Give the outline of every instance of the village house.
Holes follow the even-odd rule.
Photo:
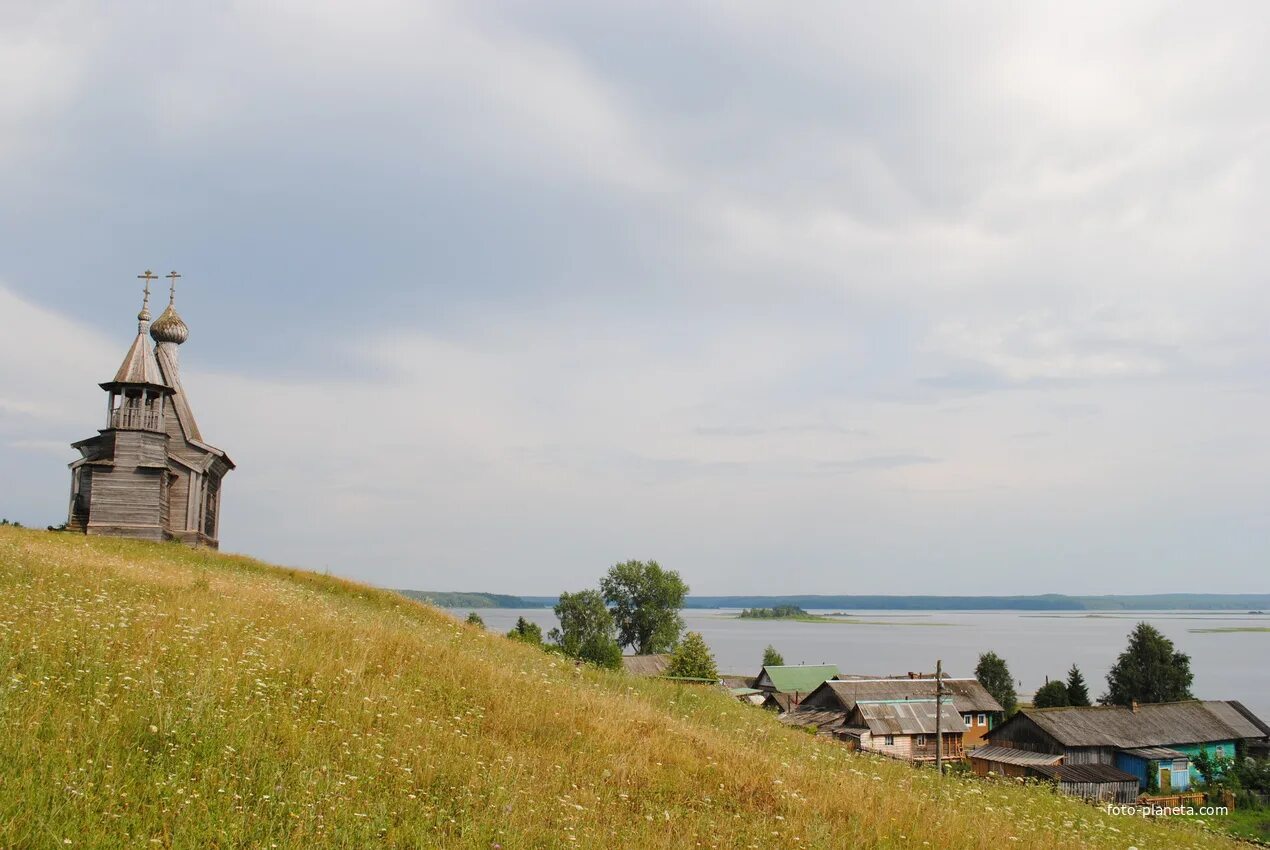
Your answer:
[[[838,674],[838,667],[832,663],[819,665],[768,665],[761,668],[753,683],[753,687],[770,694],[781,694],[788,695],[790,707],[797,706],[807,694],[813,691],[826,681],[835,678]]]
[[[824,682],[801,701],[800,706],[806,708],[837,710],[848,716],[859,701],[891,701],[935,698],[935,680],[912,674],[904,678],[885,678],[857,679],[846,677]],[[1002,707],[975,678],[943,678],[945,700],[957,712],[956,725],[962,736],[962,746],[968,750],[982,745],[985,733],[1001,722],[1004,715]]]
[[[1024,709],[986,735],[991,745],[970,754],[974,771],[982,776],[991,773],[1010,776],[1036,775],[1042,767],[1089,765],[1112,767],[1134,777],[1139,791],[1157,790],[1162,793],[1187,791],[1200,777],[1193,760],[1203,751],[1211,758],[1234,757],[1239,746],[1267,738],[1267,726],[1241,704],[1233,701],[1187,701],[1144,705]]]
[[[222,479],[235,466],[224,451],[204,442],[180,378],[178,347],[187,340],[190,332],[174,307],[177,273],[172,271],[169,305],[151,326],[149,305],[150,282],[157,277],[147,270],[142,308],[138,315],[138,332],[113,378],[99,385],[109,395],[104,426],[96,435],[72,444],[83,456],[69,465],[72,477],[66,529],[87,534],[158,540],[176,540],[189,545],[218,548]]]
[[[935,761],[937,736],[936,701],[933,694],[926,698],[883,700],[856,700],[848,712],[837,707],[829,708],[812,707],[805,702],[799,707],[781,717],[782,722],[788,725],[816,729],[817,734],[837,740],[856,750],[876,753],[903,760],[920,763]],[[960,715],[945,697],[938,723],[938,735],[943,741],[943,758],[950,760],[964,759],[963,728]]]

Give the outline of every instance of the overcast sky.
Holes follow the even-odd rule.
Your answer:
[[[569,3],[410,3],[2,4],[0,19],[0,516],[42,526],[65,519],[72,442],[102,427],[102,390],[133,337],[142,269],[184,273],[177,303],[192,332],[182,351],[185,384],[205,436],[240,465],[225,481],[222,548],[398,587],[546,593],[589,586],[615,560],[656,557],[701,593],[1081,593],[1270,590],[1270,280],[1270,7],[1263,2],[1211,4]]]

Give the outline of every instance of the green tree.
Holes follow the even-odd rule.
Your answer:
[[[666,675],[672,677],[717,680],[718,674],[713,655],[701,634],[696,632],[688,632],[674,650],[666,670]]]
[[[466,619],[467,624],[478,626],[483,628],[485,624],[482,617],[475,611],[470,611]]]
[[[537,624],[527,620],[522,616],[517,619],[515,626],[507,633],[509,638],[537,646],[541,645],[543,641],[542,628]]]
[[[768,645],[765,649],[763,654],[762,663],[762,667],[773,666],[781,666],[785,664],[783,657],[772,645]]]
[[[1005,661],[994,652],[990,651],[980,655],[975,672],[976,678],[984,687],[1001,705],[1008,717],[1017,710],[1017,695],[1012,677]]]
[[[1033,700],[1033,705],[1037,708],[1067,707],[1071,704],[1066,684],[1061,680],[1051,680],[1037,690]]]
[[[600,583],[601,594],[610,607],[618,632],[618,643],[641,655],[669,651],[677,642],[685,624],[679,612],[689,588],[675,571],[664,570],[656,561],[641,562],[632,560],[614,565]]]
[[[562,593],[554,610],[561,626],[550,630],[548,637],[567,656],[610,669],[618,669],[621,665],[621,650],[613,636],[614,626],[613,619],[600,594],[594,590],[585,590],[574,593]]]
[[[1172,641],[1149,624],[1141,621],[1129,636],[1129,644],[1107,675],[1108,692],[1099,699],[1101,703],[1128,706],[1134,702],[1153,703],[1193,699],[1189,688],[1193,680],[1189,656],[1176,650]]]
[[[1086,683],[1082,674],[1078,667],[1074,663],[1068,673],[1066,682],[1067,698],[1070,706],[1085,707],[1092,705],[1090,699]]]

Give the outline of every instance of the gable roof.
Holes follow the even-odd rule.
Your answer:
[[[644,676],[658,676],[663,675],[669,663],[670,656],[666,654],[650,654],[646,655],[631,655],[622,657],[622,664],[625,671],[630,674]]]
[[[756,686],[761,687],[769,685],[777,691],[787,693],[805,693],[813,691],[824,682],[838,675],[838,667],[832,663],[821,665],[780,665],[764,666],[757,678]]]
[[[1238,701],[1203,701],[1203,705],[1212,713],[1224,722],[1242,738],[1253,739],[1270,736],[1270,727]]]
[[[1006,732],[1023,716],[1064,747],[1111,747],[1126,749],[1233,740],[1246,737],[1245,732],[1256,727],[1224,703],[1216,712],[1204,701],[1178,702],[1140,705],[1136,711],[1122,706],[1079,707],[1042,709],[1022,708],[1015,717],[985,734],[989,739],[1010,740]],[[1227,714],[1237,714],[1243,721],[1236,727],[1226,721]]]
[[[766,708],[774,707],[780,712],[784,713],[790,711],[791,705],[791,695],[775,691],[767,693],[761,705]]]
[[[893,735],[934,734],[936,730],[936,703],[933,697],[927,700],[871,701],[859,701],[855,707],[855,712],[874,735]],[[963,733],[962,719],[953,707],[945,703],[940,713],[941,733]]]
[[[826,681],[804,701],[823,706],[835,704],[850,712],[861,700],[934,699],[935,679],[886,678],[882,679],[845,679]],[[945,689],[955,710],[962,713],[989,712],[1003,712],[1002,707],[976,679],[943,679]]]

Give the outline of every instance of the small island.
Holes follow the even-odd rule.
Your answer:
[[[737,618],[744,619],[791,620],[807,622],[835,622],[830,617],[812,614],[799,606],[791,605],[779,605],[774,607],[764,608],[748,608],[741,611]]]

